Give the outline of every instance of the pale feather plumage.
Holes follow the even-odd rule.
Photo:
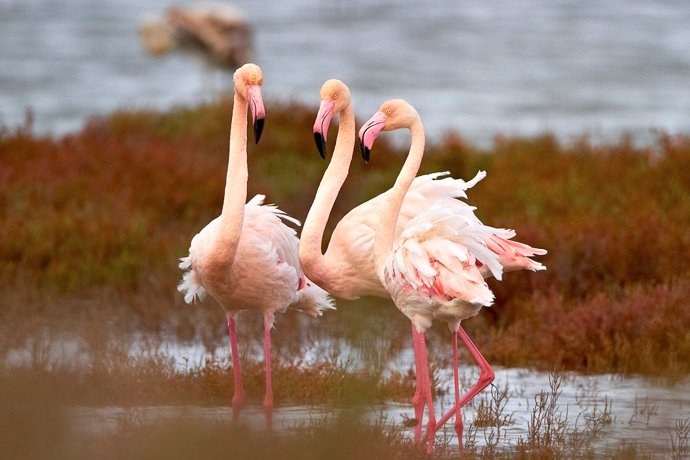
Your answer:
[[[329,286],[329,291],[340,297],[352,299],[365,295],[372,295],[385,298],[390,297],[376,274],[374,263],[375,230],[379,217],[385,210],[391,189],[354,208],[343,217],[334,230],[325,256],[331,265],[338,267],[342,282],[333,287]],[[449,172],[438,172],[416,177],[404,199],[396,227],[396,236],[400,235],[406,227],[409,221],[437,202],[449,200],[461,206],[469,206],[455,198],[467,198],[466,191],[487,175],[481,170],[471,181],[447,177]]]
[[[453,328],[462,320],[477,314],[481,307],[493,305],[494,296],[484,279],[489,274],[500,280],[505,269],[521,266],[535,271],[546,269],[542,265],[524,256],[546,252],[509,240],[515,235],[514,231],[486,226],[474,215],[474,208],[454,199],[440,199],[411,219],[394,242],[392,250],[385,262],[383,282],[394,301],[401,311],[409,317],[420,331],[427,329],[434,319],[446,321]]]
[[[392,252],[386,261],[384,276],[384,283],[396,304],[412,321],[419,331],[425,331],[434,319],[447,322],[451,331],[456,330],[461,321],[477,314],[481,308],[491,306],[495,298],[484,279],[492,276],[500,281],[505,271],[524,269],[535,271],[547,269],[528,256],[547,254],[545,250],[533,248],[522,243],[511,241],[515,234],[514,230],[497,228],[485,225],[473,214],[476,208],[454,199],[441,198],[412,219],[394,244]],[[423,308],[419,308],[421,297]]]
[[[210,285],[205,282],[207,271],[215,268],[207,262],[218,230],[220,217],[213,220],[192,239],[188,257],[181,258],[180,268],[186,271],[177,289],[184,294],[186,302],[191,303],[196,297],[203,301],[206,291],[228,311],[251,309],[260,309],[266,313],[283,312],[289,307],[319,317],[325,309],[334,309],[333,303],[328,294],[305,277],[299,268],[298,241],[295,230],[284,224],[281,219],[299,226],[299,222],[273,205],[263,205],[264,195],[257,195],[245,204],[245,216],[235,260],[226,276],[227,282],[221,285]]]

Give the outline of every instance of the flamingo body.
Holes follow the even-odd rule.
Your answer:
[[[409,221],[393,243],[392,249],[385,262],[382,282],[396,305],[412,322],[420,333],[426,331],[433,320],[448,322],[451,331],[456,330],[461,321],[477,314],[481,308],[491,306],[495,298],[484,278],[492,275],[500,281],[504,268],[503,262],[510,261],[515,266],[526,266],[535,271],[545,269],[540,263],[527,259],[523,253],[534,254],[543,252],[518,243],[517,249],[531,248],[520,253],[514,249],[515,242],[508,240],[514,236],[514,231],[486,226],[474,215],[474,208],[454,199],[440,199]]]
[[[283,312],[289,307],[319,317],[325,309],[333,308],[332,301],[325,292],[306,278],[300,269],[298,255],[298,241],[295,230],[285,225],[283,220],[299,225],[299,221],[289,216],[273,205],[263,205],[264,195],[257,195],[245,205],[245,217],[235,258],[230,270],[222,263],[214,263],[217,258],[214,251],[214,242],[220,229],[220,215],[193,237],[188,256],[181,259],[180,268],[187,270],[179,287],[189,304],[196,298],[203,300],[207,292],[228,312],[260,309],[265,316]]]

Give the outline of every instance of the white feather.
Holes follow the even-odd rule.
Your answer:
[[[227,281],[221,285],[207,286],[204,280],[213,267],[209,266],[216,233],[220,230],[219,217],[213,220],[193,238],[189,256],[181,259],[180,268],[186,270],[177,289],[184,294],[185,301],[191,303],[196,299],[203,300],[207,291],[227,310],[259,309],[271,312],[279,312],[292,307],[313,315],[320,315],[324,310],[333,308],[333,302],[325,291],[304,278],[299,265],[298,242],[295,230],[285,225],[282,220],[299,225],[299,221],[288,216],[274,205],[263,205],[264,195],[256,195],[246,203],[239,243],[233,264],[227,275]],[[297,290],[299,283],[304,283],[305,289]]]

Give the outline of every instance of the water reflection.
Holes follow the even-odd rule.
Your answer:
[[[624,442],[637,444],[653,452],[668,452],[671,434],[676,420],[690,418],[690,387],[686,384],[668,386],[641,378],[626,378],[614,375],[586,376],[570,373],[565,375],[558,404],[559,414],[566,419],[570,428],[584,430],[588,417],[597,412],[610,411],[610,424],[605,425],[593,445],[596,451],[603,452]],[[185,406],[151,406],[130,408],[112,407],[74,407],[69,412],[74,433],[84,436],[115,433],[125,423],[156,423],[183,418],[187,421],[212,421],[230,423],[232,416],[230,407]],[[324,406],[278,406],[274,413],[274,429],[279,433],[288,434],[304,426],[315,425],[343,416],[354,416],[373,423],[385,423],[412,438],[413,430],[406,422],[413,413],[411,404],[391,403],[362,407],[335,408]],[[501,429],[498,447],[504,450],[514,449],[519,440],[528,439],[528,427],[537,396],[541,392],[549,389],[549,374],[522,369],[497,368],[496,372],[495,389],[508,388],[507,402],[503,413],[509,416],[513,422]],[[249,406],[242,411],[240,423],[251,430],[264,430],[265,420],[263,409],[259,406]],[[473,430],[479,404],[491,398],[488,390],[463,410],[466,433]],[[494,426],[481,426],[476,429],[476,444],[484,447],[490,440]],[[452,403],[448,397],[438,397],[435,406],[437,411],[450,409]],[[470,383],[477,377],[473,369],[464,369],[463,382]],[[444,430],[452,445],[457,445],[451,421]],[[450,375],[441,375],[443,381],[448,381]]]
[[[185,312],[180,318],[191,319],[197,327],[183,339],[176,333],[175,320],[169,316],[171,324],[157,333],[131,330],[131,321],[120,320],[122,327],[93,328],[93,324],[108,324],[106,320],[93,319],[74,329],[56,330],[32,328],[21,345],[2,351],[4,370],[24,366],[41,372],[52,369],[88,367],[111,360],[125,370],[148,361],[163,360],[180,373],[192,372],[211,367],[220,370],[220,379],[231,364],[221,311],[214,305]],[[668,452],[670,439],[676,420],[690,419],[690,384],[688,380],[672,385],[646,378],[611,375],[588,376],[567,372],[560,388],[558,411],[571,429],[585,429],[588,423],[606,421],[593,445],[601,452],[624,441],[645,446],[657,452]],[[413,366],[409,322],[389,306],[359,305],[343,302],[337,314],[316,319],[294,314],[282,315],[276,325],[274,356],[276,363],[294,363],[299,366],[345,362],[348,372],[374,369],[383,377],[394,372],[406,374]],[[485,390],[463,412],[466,433],[476,428],[475,436],[478,447],[491,441],[492,424],[475,424],[481,408],[491,403],[491,393],[506,390],[504,414],[512,421],[500,429],[498,448],[510,449],[526,438],[537,395],[549,389],[549,374],[526,369],[496,368],[495,388]],[[74,407],[70,410],[73,432],[86,436],[98,433],[112,433],[128,423],[149,423],[170,419],[231,421],[229,406],[207,407],[186,405],[181,397],[179,406],[107,407]],[[411,437],[412,429],[404,422],[414,415],[410,404],[393,402],[365,407],[293,406],[280,405],[279,396],[273,424],[277,431],[285,433],[305,424],[332,419],[340,414],[362,417],[372,423],[383,417],[397,430]],[[436,375],[440,393],[435,402],[437,414],[451,407],[452,382],[451,367],[443,359],[450,343],[446,326],[430,331],[430,357],[438,370]],[[241,353],[248,361],[263,362],[260,316],[242,315],[239,325]],[[249,406],[242,412],[241,423],[253,430],[264,430],[265,421],[261,406]],[[478,371],[466,357],[461,370],[461,386],[467,390],[478,378]],[[455,443],[453,428],[450,422],[445,429],[449,439]],[[109,315],[108,310],[98,310],[98,314]],[[280,387],[275,387],[276,396],[280,394]]]

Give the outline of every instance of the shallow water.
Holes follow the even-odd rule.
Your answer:
[[[265,70],[265,97],[298,100],[317,106],[319,85],[327,78],[339,77],[351,86],[356,115],[367,119],[385,98],[403,97],[417,107],[432,137],[449,127],[454,128],[473,141],[487,144],[496,133],[534,134],[549,128],[562,138],[585,133],[608,139],[628,130],[639,140],[650,139],[650,128],[657,127],[674,132],[690,130],[690,94],[687,90],[690,62],[690,9],[685,1],[642,0],[623,2],[529,0],[520,2],[436,0],[415,1],[367,0],[334,1],[306,0],[267,3],[236,0],[255,27],[255,59]],[[0,121],[10,125],[22,123],[27,107],[34,110],[36,130],[61,134],[78,128],[86,117],[124,107],[165,107],[213,99],[230,88],[231,74],[206,68],[193,58],[177,54],[157,59],[146,56],[138,43],[137,28],[143,17],[160,14],[175,0],[102,0],[94,3],[83,0],[0,0]]]
[[[661,454],[669,452],[671,435],[675,421],[690,418],[690,387],[686,384],[667,386],[643,378],[625,378],[613,375],[593,376],[566,374],[558,404],[562,416],[567,418],[570,429],[584,428],[586,414],[591,414],[595,407],[601,412],[608,403],[613,422],[605,427],[594,443],[594,448],[601,453],[624,442],[636,443],[654,453]],[[72,428],[77,435],[111,434],[117,431],[123,421],[135,419],[139,423],[150,423],[183,418],[187,421],[231,421],[232,413],[229,407],[171,406],[152,406],[131,408],[109,407],[75,407],[70,410]],[[515,447],[520,439],[527,440],[527,428],[536,395],[549,389],[549,374],[522,369],[510,369],[496,368],[495,384],[500,388],[509,385],[509,396],[504,415],[511,414],[513,423],[502,430],[498,447],[503,450]],[[278,406],[274,413],[274,430],[286,434],[297,428],[324,420],[332,420],[343,412],[358,413],[366,420],[373,422],[382,420],[411,437],[414,428],[404,426],[403,421],[414,416],[411,404],[389,403],[362,408],[335,409],[324,406]],[[253,430],[265,430],[264,410],[258,406],[249,406],[242,411],[239,423]],[[489,396],[487,390],[463,410],[466,432],[471,429],[479,399]],[[485,446],[492,427],[479,427],[476,436],[477,446]],[[435,404],[437,414],[452,407],[448,397],[439,397]],[[463,381],[471,384],[476,377],[474,369],[464,369]],[[444,427],[448,437],[455,436],[451,421]],[[450,443],[457,446],[457,439],[453,438]]]
[[[671,385],[649,378],[608,375],[589,376],[566,372],[558,402],[560,415],[567,419],[570,430],[585,428],[587,416],[607,412],[611,419],[594,443],[595,448],[602,452],[623,442],[636,443],[657,453],[668,452],[670,440],[676,421],[690,418],[690,380]],[[73,431],[78,435],[111,434],[121,428],[122,422],[134,418],[139,422],[151,422],[173,419],[231,421],[230,407],[185,406],[115,407],[75,407],[70,410]],[[535,402],[535,396],[544,391],[549,391],[549,374],[526,369],[514,369],[495,367],[496,377],[494,384],[498,391],[508,387],[508,400],[502,415],[510,415],[512,422],[501,430],[498,446],[502,449],[514,448],[520,439],[527,440],[527,429]],[[280,406],[275,409],[274,426],[277,431],[286,433],[295,428],[323,419],[331,420],[344,411],[356,411],[373,423],[382,417],[396,429],[412,435],[412,428],[406,428],[402,422],[414,416],[411,404],[389,403],[356,409],[335,409],[324,406]],[[179,372],[186,372],[213,363],[229,369],[229,356],[226,345],[218,347],[211,356],[203,346],[194,343],[185,345],[174,341],[147,342],[144,335],[134,334],[133,338],[120,341],[129,344],[128,353],[134,359],[155,355],[169,358]],[[87,365],[93,358],[86,344],[76,335],[65,334],[50,339],[44,353],[45,361],[57,365]],[[350,362],[355,366],[371,366],[362,355],[362,351],[345,340],[329,339],[312,343],[303,357],[303,366],[319,361],[319,350],[335,349],[339,360]],[[442,365],[437,376],[443,396],[435,398],[436,415],[452,407],[452,372],[446,365]],[[406,373],[413,365],[413,354],[407,346],[400,351],[390,353],[385,358],[386,370]],[[29,365],[34,354],[31,342],[24,347],[11,350],[6,354],[4,364],[8,366]],[[240,422],[255,430],[264,430],[263,408],[251,406],[243,410]],[[491,389],[487,388],[463,410],[466,432],[471,429],[480,400],[490,401]],[[477,379],[479,369],[465,361],[461,367],[461,387],[466,391]],[[249,359],[259,361],[263,359],[259,342],[246,345]],[[478,427],[476,435],[477,446],[485,445],[493,427]],[[446,435],[456,444],[451,420],[446,426]],[[280,386],[273,389],[280,401]]]
[[[690,379],[671,385],[649,378],[608,375],[587,376],[575,373],[566,373],[560,389],[558,404],[561,416],[567,419],[570,430],[585,428],[587,416],[606,411],[611,419],[593,446],[602,452],[623,442],[636,443],[655,452],[668,452],[670,440],[676,421],[690,418]],[[80,435],[113,433],[121,427],[121,421],[135,417],[138,421],[151,422],[170,419],[230,421],[231,415],[230,407],[202,407],[185,405],[129,408],[109,407],[75,407],[70,410],[74,432]],[[503,414],[511,416],[512,422],[500,431],[500,449],[509,449],[528,436],[527,428],[535,403],[535,396],[549,389],[549,374],[532,370],[495,367],[496,377],[494,384],[498,391],[508,387],[508,399]],[[161,340],[138,332],[112,339],[123,346],[134,361],[152,356],[168,358],[179,372],[191,371],[212,364],[229,369],[230,359],[226,343],[214,349],[212,355],[196,340],[186,344],[173,340]],[[372,423],[382,416],[396,428],[412,436],[412,428],[404,428],[403,421],[414,416],[411,404],[389,403],[357,409],[335,409],[324,406],[278,406],[274,418],[274,426],[278,432],[288,432],[294,427],[325,419],[330,419],[344,411],[358,411]],[[303,364],[307,366],[332,355],[328,350],[336,352],[337,359],[351,364],[351,368],[376,366],[382,360],[384,372],[397,371],[405,373],[412,367],[414,358],[410,347],[404,346],[398,351],[382,346],[388,353],[370,363],[363,354],[364,346],[357,346],[343,338],[339,339],[329,336],[303,345],[299,353]],[[93,359],[92,351],[80,335],[64,333],[45,339],[45,350],[40,354],[48,364],[72,366],[88,365]],[[441,395],[435,399],[436,414],[452,407],[452,374],[448,364],[436,363],[440,368],[437,376]],[[23,347],[10,350],[5,355],[4,366],[29,366],[36,354],[34,341],[29,341]],[[242,412],[241,423],[255,430],[264,430],[263,408],[250,406]],[[487,388],[462,411],[467,432],[471,427],[481,400],[490,401],[491,389]],[[466,391],[477,379],[478,369],[464,360],[461,364],[461,387]],[[244,342],[245,358],[259,362],[263,360],[261,342]],[[475,440],[479,446],[485,445],[493,427],[478,427]],[[452,443],[456,443],[451,420],[446,426],[446,432]],[[281,389],[277,386],[274,391],[279,402]],[[276,353],[281,354],[280,342],[276,342]],[[437,357],[438,350],[432,350],[431,357]]]

